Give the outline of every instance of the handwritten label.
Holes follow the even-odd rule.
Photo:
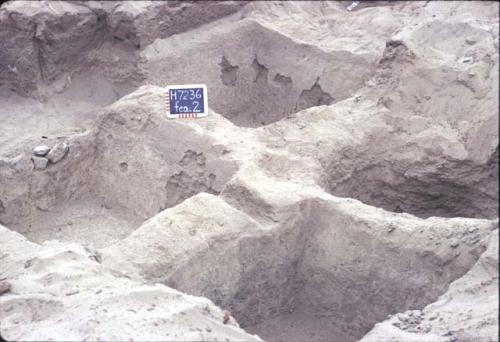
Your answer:
[[[207,86],[203,84],[190,84],[188,85],[171,85],[166,87],[165,101],[165,105],[168,118],[194,118],[208,116]]]

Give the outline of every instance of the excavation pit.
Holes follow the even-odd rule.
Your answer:
[[[236,125],[246,127],[258,127],[276,122],[304,109],[324,105],[329,105],[346,98],[362,86],[374,71],[375,61],[371,56],[366,56],[320,49],[313,45],[297,42],[288,36],[252,20],[245,19],[209,29],[203,28],[197,29],[198,36],[196,44],[183,44],[188,33],[157,40],[141,53],[146,60],[147,81],[160,86],[171,84],[188,84],[207,83],[209,104],[212,109],[226,118]],[[199,59],[199,52],[203,50],[203,64]],[[230,29],[231,35],[226,34]]]
[[[66,194],[61,193],[57,190],[52,193],[50,189],[56,187],[54,183],[65,183],[70,185],[74,180],[60,179],[57,173],[51,175],[42,188],[38,188],[35,193],[24,195],[35,197],[22,203],[19,199],[13,199],[9,202],[10,193],[4,193],[0,214],[0,224],[3,224],[24,235],[30,240],[37,243],[42,243],[48,240],[56,240],[81,243],[89,245],[95,248],[102,248],[117,242],[127,236],[139,227],[141,223],[160,211],[176,205],[199,192],[218,193],[218,184],[215,184],[216,173],[191,175],[189,171],[182,171],[166,178],[166,182],[150,193],[162,201],[154,203],[141,201],[141,194],[142,188],[134,188],[135,184],[132,179],[129,183],[121,183],[119,190],[113,184],[106,184],[100,181],[96,182],[93,176],[75,182],[87,184],[77,190],[65,188]],[[115,166],[124,173],[122,163]],[[128,195],[136,193],[136,200]],[[37,185],[31,185],[34,190]],[[115,193],[109,189],[116,189]],[[68,193],[70,198],[65,198]],[[100,188],[106,191],[96,190]]]
[[[142,223],[142,219],[132,215],[125,211],[114,210],[103,203],[99,203],[97,198],[83,198],[66,203],[62,203],[48,210],[41,210],[37,212],[31,217],[30,221],[21,221],[11,226],[11,228],[21,233],[31,241],[38,243],[42,243],[49,240],[57,240],[67,242],[74,242],[91,246],[95,248],[103,248],[124,238],[128,235]]]
[[[358,199],[364,203],[396,213],[408,213],[423,218],[435,216],[440,217],[464,217],[493,219],[497,217],[498,211],[498,149],[491,155],[488,162],[481,165],[476,165],[472,162],[436,161],[437,167],[450,171],[437,175],[435,171],[428,172],[418,170],[424,166],[414,165],[405,165],[404,161],[395,160],[391,162],[382,161],[374,165],[361,166],[351,172],[350,176],[339,182],[335,179],[328,180],[326,188],[335,196],[345,197]],[[334,162],[331,167],[339,170],[339,162]]]
[[[474,334],[487,341],[496,337],[498,307],[493,304],[499,281],[495,246],[498,238],[498,147],[497,116],[498,70],[497,3],[416,3],[362,2],[351,11],[341,2],[87,2],[10,2],[0,7],[0,40],[7,48],[0,51],[0,231],[0,321],[4,340],[260,340],[253,333],[268,341],[369,341],[374,329],[390,340],[426,340],[430,335],[451,340],[467,340]],[[207,84],[209,116],[188,120],[166,118],[165,85]],[[69,148],[61,158],[35,157],[33,148],[44,144],[54,150],[60,143]],[[412,316],[405,324],[395,318]]]
[[[362,337],[378,322],[395,313],[421,309],[444,293],[452,281],[466,272],[485,248],[477,243],[482,235],[487,233],[489,225],[473,230],[451,223],[436,230],[437,221],[416,221],[408,217],[397,223],[390,223],[391,214],[386,214],[389,221],[383,222],[356,220],[348,214],[337,211],[334,205],[319,201],[294,209],[300,219],[293,219],[279,229],[264,232],[251,221],[215,196],[200,194],[165,212],[144,224],[133,236],[103,251],[105,263],[112,267],[134,268],[150,282],[159,282],[188,294],[207,297],[220,307],[229,310],[243,328],[270,341],[331,340],[332,336],[344,341],[354,341]],[[450,247],[439,242],[451,234],[461,242]],[[146,244],[149,250],[139,257],[134,251]],[[234,235],[235,222],[244,229],[245,234]],[[191,207],[188,222],[180,214]],[[407,241],[404,246],[396,247],[393,239]],[[161,236],[161,240],[151,243],[148,235]],[[405,228],[409,224],[420,234],[413,234]],[[170,249],[165,249],[165,244],[173,242]],[[207,213],[208,208],[218,208],[211,213]],[[358,208],[369,211],[378,209]]]
[[[3,176],[0,191],[0,223],[12,228],[38,243],[52,239],[85,243],[97,248],[105,247],[127,236],[144,221],[162,211],[178,204],[188,198],[201,192],[218,194],[237,169],[237,164],[224,154],[224,147],[214,145],[210,138],[196,135],[190,126],[165,119],[162,112],[145,112],[141,103],[136,103],[136,110],[124,115],[117,109],[110,107],[103,112],[96,128],[85,132],[48,139],[32,139],[23,141],[24,149],[20,154],[14,154],[1,160],[0,172]],[[52,148],[58,144],[68,145],[68,150],[62,159],[54,163],[50,161],[44,169],[36,169],[32,160],[32,147],[45,144]],[[137,119],[142,115],[145,120]]]

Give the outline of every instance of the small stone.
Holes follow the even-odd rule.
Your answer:
[[[439,314],[437,312],[433,312],[435,313],[431,313],[428,317],[428,320],[434,320],[438,318]]]
[[[398,313],[396,316],[398,320],[399,319],[401,322],[405,322],[408,321],[408,316],[406,314],[402,313]]]
[[[49,153],[50,149],[48,146],[44,145],[39,145],[41,146],[36,146],[33,150],[34,155],[42,157],[48,154],[46,153]]]
[[[411,311],[414,317],[422,317],[422,312],[419,310],[413,310]]]
[[[477,41],[473,39],[466,39],[465,41],[468,45],[472,45],[476,43]]]
[[[32,160],[34,165],[34,168],[37,170],[43,170],[47,167],[48,159],[44,157],[32,156]]]
[[[470,227],[468,230],[469,233],[475,233],[473,232],[477,231],[477,227]]]
[[[389,233],[393,232],[396,228],[394,225],[390,224],[387,229],[388,234]]]
[[[69,149],[68,143],[64,142],[60,142],[55,145],[50,151],[47,155],[48,160],[52,163],[56,163],[63,159],[64,157],[67,153]]]
[[[411,316],[413,317],[420,318],[420,320],[423,316],[423,314],[421,310],[411,310],[408,312],[411,312]]]
[[[0,284],[0,295],[4,294],[5,293],[10,291],[11,289],[11,284],[9,282],[5,281],[1,281]]]
[[[425,323],[421,325],[421,331],[424,333],[428,333],[432,330],[432,326],[430,324],[426,323]]]
[[[453,240],[450,244],[450,247],[453,248],[457,248],[459,246],[459,242],[457,240]]]

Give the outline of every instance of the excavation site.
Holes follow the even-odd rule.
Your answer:
[[[422,342],[499,341],[498,233],[499,187],[499,2],[490,1],[26,1],[3,1],[0,6],[0,335],[4,341],[215,341]]]

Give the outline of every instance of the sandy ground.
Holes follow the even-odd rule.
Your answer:
[[[348,332],[347,334],[328,317],[318,317],[313,314],[309,313],[294,312],[281,315],[254,326],[249,326],[245,327],[246,332],[258,334],[263,339],[269,341],[312,341],[310,340],[325,342],[332,341],[333,338],[336,341],[347,341],[352,339]]]
[[[127,87],[116,86],[99,75],[91,74],[79,76],[73,83],[69,81],[65,91],[55,95],[45,102],[41,102],[36,100],[20,96],[5,87],[0,87],[0,96],[2,100],[2,124],[0,128],[0,146],[3,153],[14,150],[22,144],[25,139],[34,137],[39,138],[45,137],[49,138],[65,136],[84,131],[91,127],[99,109],[115,101],[127,93]]]
[[[352,12],[346,9],[351,2],[246,2],[242,1],[168,2],[90,2],[14,1],[0,6],[0,282],[0,331],[5,339],[28,340],[257,340],[280,341],[494,341],[498,334],[498,261],[495,248],[498,238],[498,26],[498,2],[361,2]],[[170,120],[165,117],[164,85],[202,83],[208,85],[210,116],[195,120]],[[37,159],[32,149],[45,144],[51,151]]]
[[[108,207],[104,204],[97,202],[95,198],[82,198],[53,208],[49,211],[40,211],[38,215],[32,219],[31,223],[24,223],[28,225],[28,230],[22,233],[33,242],[41,243],[48,240],[55,240],[87,244],[96,248],[101,248],[118,241],[130,234],[141,222],[133,217],[129,217],[126,212],[117,212]],[[52,227],[48,230],[44,227]]]

